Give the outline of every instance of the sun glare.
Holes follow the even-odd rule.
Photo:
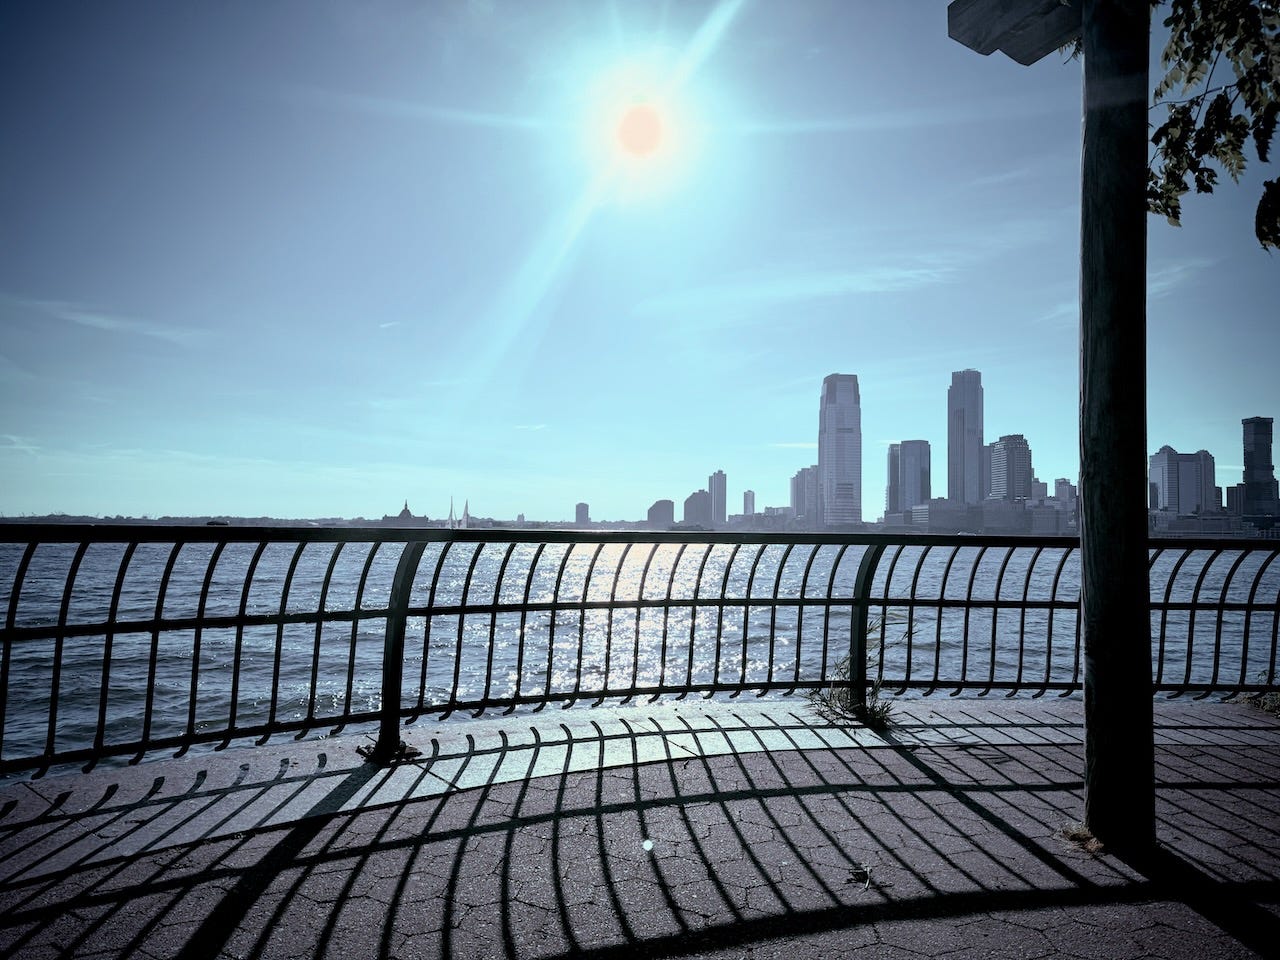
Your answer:
[[[672,65],[656,59],[624,62],[603,73],[589,86],[584,127],[588,159],[594,175],[608,177],[615,186],[608,192],[616,199],[636,199],[667,191],[691,166],[696,150],[689,91],[671,89]]]
[[[626,108],[618,122],[617,137],[622,150],[633,157],[640,158],[651,156],[661,148],[664,133],[662,117],[657,107],[648,103],[637,103]]]

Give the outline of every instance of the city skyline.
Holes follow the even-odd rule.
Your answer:
[[[0,510],[3,514],[381,516],[407,500],[429,516],[445,516],[451,495],[481,515],[572,521],[576,502],[589,501],[593,518],[636,517],[661,497],[679,501],[714,468],[755,491],[758,506],[789,504],[791,477],[819,459],[812,414],[817,382],[832,370],[857,372],[862,397],[862,519],[881,511],[889,445],[910,438],[931,442],[935,493],[944,491],[946,432],[938,393],[954,370],[982,370],[985,440],[1023,432],[1043,480],[1078,476],[1078,304],[1081,64],[1052,56],[1027,69],[1000,55],[980,58],[947,37],[946,4],[773,4],[749,1],[421,4],[356,12],[338,3],[86,5],[53,1],[0,8],[0,112],[7,135],[0,157]],[[1184,196],[1182,229],[1148,219],[1148,432],[1153,447],[1214,451],[1220,478],[1240,475],[1239,419],[1280,409],[1272,359],[1280,353],[1280,270],[1253,238],[1253,207],[1274,166],[1251,159],[1237,186],[1224,175],[1213,196]],[[662,98],[671,137],[656,150],[619,136],[619,106]]]

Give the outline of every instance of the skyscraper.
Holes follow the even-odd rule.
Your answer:
[[[1030,500],[1032,493],[1033,471],[1031,449],[1023,435],[1004,435],[992,445],[990,499],[1007,501]]]
[[[857,376],[849,374],[831,374],[824,379],[820,403],[819,426],[819,502],[821,522],[826,525],[841,525],[861,522],[861,432],[860,399]]]
[[[745,516],[750,517],[755,514],[755,493],[751,490],[745,490],[743,496],[743,512]]]
[[[1205,449],[1192,454],[1182,454],[1165,444],[1149,460],[1149,485],[1154,491],[1153,508],[1183,516],[1218,511],[1222,508],[1216,492],[1215,461]]]
[[[688,496],[684,502],[683,520],[687,524],[710,528],[712,524],[711,502],[709,493],[705,490],[698,490]]]
[[[931,499],[931,448],[929,442],[924,440],[909,440],[901,442],[901,482],[903,510],[909,510],[915,506],[926,503]]]
[[[952,373],[952,382],[947,394],[948,414],[948,465],[947,498],[953,502],[973,504],[980,503],[984,496],[982,476],[983,422],[983,391],[980,372],[971,368]]]
[[[658,499],[649,509],[647,513],[647,522],[650,528],[657,529],[665,529],[671,527],[674,523],[674,502],[669,499]]]
[[[584,502],[578,502],[575,508],[575,524],[579,526],[585,526],[590,523],[589,516],[589,505]]]
[[[801,469],[792,477],[790,487],[790,506],[794,517],[806,528],[812,528],[817,524],[818,476],[817,464]]]
[[[1245,516],[1274,515],[1280,512],[1278,486],[1274,471],[1272,454],[1273,419],[1266,416],[1242,419],[1244,464],[1243,479],[1243,500],[1242,511]]]
[[[890,514],[901,513],[903,509],[901,482],[901,443],[891,443],[888,448],[887,465],[885,513]]]
[[[888,478],[886,493],[886,513],[897,513],[909,511],[914,506],[928,502],[931,498],[931,447],[927,440],[909,440],[889,445]]]
[[[710,496],[711,508],[711,520],[714,525],[725,525],[727,517],[727,485],[725,472],[718,470],[709,476],[707,490]]]

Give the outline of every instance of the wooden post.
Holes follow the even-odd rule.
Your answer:
[[[1085,777],[1084,826],[1105,845],[1143,849],[1155,843],[1153,719],[1149,601],[1146,448],[1146,212],[1149,0],[1085,0],[1083,7],[1084,115],[1082,160],[1080,376],[1080,463],[1081,614],[1084,651]]]
[[[1100,840],[1114,847],[1147,848],[1155,841],[1153,720],[1147,536],[1145,298],[1149,0],[954,0],[948,7],[949,36],[985,56],[999,49],[1021,64],[1031,64],[1080,35],[1084,62],[1084,126],[1082,151],[1080,445],[1081,624],[1084,647],[1085,769],[1085,826]]]

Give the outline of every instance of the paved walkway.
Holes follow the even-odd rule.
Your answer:
[[[1280,723],[1246,706],[1208,702],[1157,703],[1158,806],[1163,853],[1150,863],[1129,863],[1070,842],[1061,831],[1081,815],[1080,702],[1073,700],[934,700],[900,701],[884,734],[826,724],[802,700],[733,700],[574,710],[409,726],[405,737],[423,756],[382,770],[360,762],[357,735],[249,746],[132,767],[0,780],[0,955],[20,957],[452,957],[842,957],[861,950],[873,958],[1280,956]]]

